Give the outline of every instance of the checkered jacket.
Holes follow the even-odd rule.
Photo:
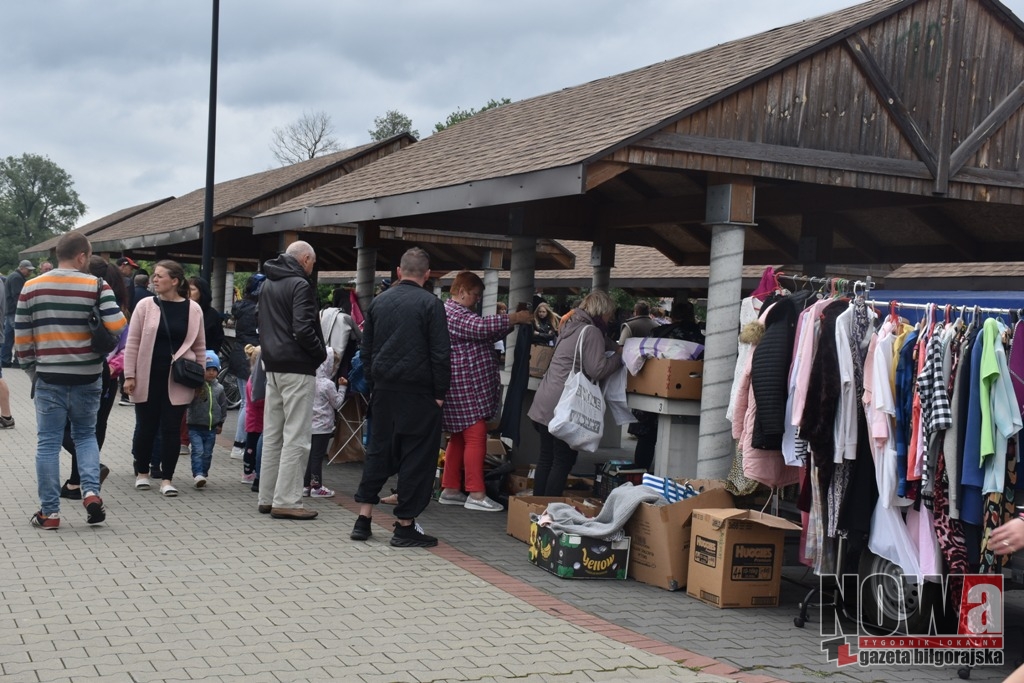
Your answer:
[[[493,344],[508,334],[511,329],[507,315],[494,315],[483,317],[450,299],[444,304],[451,343],[451,384],[443,406],[442,429],[454,433],[461,432],[481,420],[487,420],[495,416],[499,402],[500,390],[497,361]]]

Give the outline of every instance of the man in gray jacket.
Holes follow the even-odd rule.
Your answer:
[[[312,246],[302,240],[290,244],[285,253],[264,263],[263,270],[267,278],[261,291],[259,309],[261,356],[266,375],[265,415],[258,509],[260,513],[270,513],[274,518],[307,520],[317,517],[317,511],[305,509],[302,504],[302,483],[311,443],[312,407],[316,370],[327,356],[320,325],[315,290],[309,279],[317,259]]]

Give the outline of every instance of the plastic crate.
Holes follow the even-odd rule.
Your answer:
[[[594,487],[593,492],[595,497],[605,500],[612,489],[628,482],[638,486],[642,484],[643,474],[647,471],[642,468],[636,468],[632,462],[613,461],[605,463],[600,463],[595,465]]]

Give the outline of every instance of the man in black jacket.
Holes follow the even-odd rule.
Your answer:
[[[266,375],[265,416],[258,510],[282,519],[314,519],[318,512],[302,508],[303,476],[309,456],[312,424],[312,411],[316,370],[327,356],[319,320],[316,294],[309,277],[317,260],[312,246],[302,240],[291,244],[284,253],[264,264],[263,270],[267,278],[261,291],[259,308],[261,356]]]
[[[13,360],[13,354],[15,331],[15,312],[21,291],[27,279],[35,268],[29,260],[22,260],[16,269],[7,276],[5,297],[6,301],[3,344],[0,348],[0,359],[3,369],[17,367]]]
[[[403,255],[398,272],[400,281],[375,298],[366,313],[360,352],[372,390],[370,412],[373,425],[365,459],[363,475],[354,499],[361,504],[360,513],[351,534],[352,540],[367,540],[371,534],[371,515],[382,488],[392,474],[398,473],[398,501],[393,514],[398,518],[390,545],[398,547],[429,547],[437,545],[437,539],[422,532],[415,521],[430,501],[441,434],[441,408],[451,381],[450,346],[446,315],[441,301],[423,287],[430,276],[428,255],[422,249],[412,248]]]

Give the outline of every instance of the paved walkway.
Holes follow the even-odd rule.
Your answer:
[[[55,533],[31,528],[27,519],[37,507],[34,469],[35,423],[24,372],[7,369],[17,427],[0,434],[0,681],[170,681],[211,680],[296,681],[319,680],[364,681],[744,681],[953,681],[953,670],[837,669],[822,656],[817,628],[795,629],[791,621],[804,588],[787,583],[780,609],[716,610],[687,597],[629,581],[565,581],[531,566],[526,558],[526,546],[504,534],[505,517],[432,504],[420,521],[443,541],[434,551],[392,549],[385,507],[375,515],[374,537],[366,544],[347,540],[355,516],[351,495],[360,467],[334,464],[325,471],[326,484],[346,494],[307,502],[322,514],[313,522],[280,521],[255,513],[256,496],[238,481],[239,462],[229,460],[224,437],[215,455],[209,488],[199,491],[183,485],[176,500],[134,490],[129,456],[134,410],[114,406],[103,461],[113,470],[103,489],[108,523],[90,528],[78,501],[64,501],[61,528]],[[1009,670],[975,670],[972,681],[999,681]],[[1020,604],[1007,608],[1007,622],[1020,624]],[[188,459],[179,464],[178,485],[189,482]]]

